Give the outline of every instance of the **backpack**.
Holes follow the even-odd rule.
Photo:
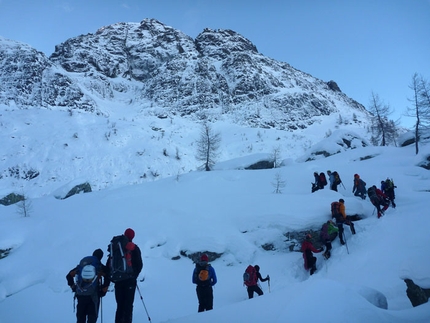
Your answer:
[[[372,202],[374,201],[378,201],[378,197],[376,191],[376,189],[372,186],[367,189],[367,193],[369,198]]]
[[[196,277],[197,285],[202,286],[209,286],[211,283],[210,275],[209,270],[209,264],[204,265],[196,264]]]
[[[257,284],[257,273],[255,267],[251,265],[249,265],[246,269],[243,275],[244,284],[249,287],[249,286],[253,286]]]
[[[394,185],[393,181],[387,178],[385,182],[385,190],[392,190],[394,189]]]
[[[336,218],[336,219],[342,216],[340,212],[340,202],[332,202],[331,205],[331,210],[332,218]]]
[[[87,256],[82,259],[77,267],[76,280],[76,295],[93,295],[98,292],[99,282],[98,275],[101,268],[101,264],[98,258],[94,256]]]
[[[327,185],[327,181],[324,173],[322,171],[319,176],[321,185],[325,186]]]
[[[109,277],[111,281],[115,283],[121,281],[131,278],[134,278],[134,270],[133,270],[131,253],[135,248],[135,244],[130,241],[125,235],[122,235],[113,237],[108,247],[109,255],[109,266],[110,272]]]
[[[336,172],[338,171],[334,171],[333,173],[334,179],[334,184],[338,185],[342,183],[342,182],[338,173]]]

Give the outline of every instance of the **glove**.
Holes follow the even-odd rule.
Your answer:
[[[76,288],[77,288],[75,284],[71,286],[70,285],[72,292],[76,292]]]
[[[267,275],[266,279],[270,281],[270,277],[271,276]]]
[[[324,248],[322,246],[319,250],[320,252],[324,251]]]

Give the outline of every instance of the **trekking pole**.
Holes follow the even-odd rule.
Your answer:
[[[151,319],[149,315],[145,304],[141,293],[140,290],[139,286],[137,285],[136,284],[138,292],[140,296],[140,298],[141,300],[147,315],[149,322],[151,322]]]
[[[349,255],[349,251],[346,238],[345,234],[343,231],[343,235],[345,243],[345,244],[347,251],[347,252]]]
[[[347,189],[345,187],[342,181],[341,183],[342,185],[345,190]]]
[[[270,278],[268,281],[268,288],[270,294]]]
[[[103,323],[103,310],[102,301],[102,297],[100,297],[100,311],[101,319],[101,323]]]

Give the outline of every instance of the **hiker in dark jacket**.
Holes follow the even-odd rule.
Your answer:
[[[125,230],[124,234],[129,240],[126,247],[131,253],[131,260],[133,271],[132,277],[116,282],[115,283],[115,296],[117,307],[115,317],[115,323],[131,323],[133,315],[133,307],[135,292],[137,285],[137,279],[143,267],[143,263],[140,250],[138,246],[132,242],[135,236],[135,232],[130,228]],[[108,269],[110,270],[110,256],[107,262]]]
[[[107,276],[107,268],[101,264],[101,260],[103,257],[103,251],[100,249],[96,249],[92,255],[98,259],[100,268],[96,278],[97,279],[94,291],[94,293],[90,295],[80,295],[75,279],[79,269],[79,265],[72,269],[66,276],[67,283],[74,293],[78,301],[76,311],[77,323],[95,323],[97,320],[100,301],[100,298],[105,296],[109,286],[110,282]]]
[[[217,279],[215,271],[213,267],[208,263],[209,259],[207,255],[203,254],[201,257],[199,262],[197,262],[193,272],[192,278],[192,282],[197,285],[196,288],[196,292],[198,299],[199,304],[198,308],[198,312],[208,311],[213,309],[213,286],[217,283]]]
[[[389,199],[387,195],[386,195],[374,185],[368,189],[368,195],[371,202],[375,207],[377,211],[377,217],[380,218],[388,208],[389,206]]]
[[[352,193],[354,193],[354,196],[358,196],[362,198],[363,200],[366,199],[366,183],[362,180],[358,174],[355,174],[354,177],[353,184],[353,188]]]
[[[320,232],[320,237],[321,241],[325,244],[326,249],[324,253],[323,254],[324,258],[329,259],[331,255],[332,243],[332,241],[334,241],[338,234],[339,229],[338,228],[334,223],[334,222],[330,220],[323,224],[323,225]]]
[[[258,283],[259,279],[261,282],[270,281],[270,278],[268,274],[266,277],[267,278],[262,278],[260,271],[260,267],[257,265],[254,266],[256,273],[256,279],[257,277],[255,284],[248,286],[247,285],[247,290],[249,299],[253,298],[254,291],[255,292],[260,296],[264,294],[261,288]]]
[[[306,234],[305,241],[302,243],[301,250],[303,253],[304,263],[304,267],[306,270],[310,270],[310,275],[314,275],[313,274],[316,270],[316,257],[313,256],[313,252],[318,253],[323,251],[323,248],[317,249],[314,247],[311,241],[312,237],[310,234]]]
[[[395,201],[394,203],[395,195],[394,189],[398,187],[396,186],[395,186],[393,181],[388,178],[384,181],[381,181],[381,190],[389,199],[393,208],[397,207],[396,206]]]

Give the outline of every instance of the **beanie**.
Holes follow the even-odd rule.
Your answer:
[[[92,255],[96,257],[100,262],[101,260],[102,259],[104,254],[102,250],[100,249],[96,249],[93,253]]]
[[[203,254],[200,259],[202,261],[208,262],[207,261],[209,260],[207,255],[205,254]]]
[[[133,229],[129,228],[125,230],[124,234],[131,242],[135,236],[135,233]]]

